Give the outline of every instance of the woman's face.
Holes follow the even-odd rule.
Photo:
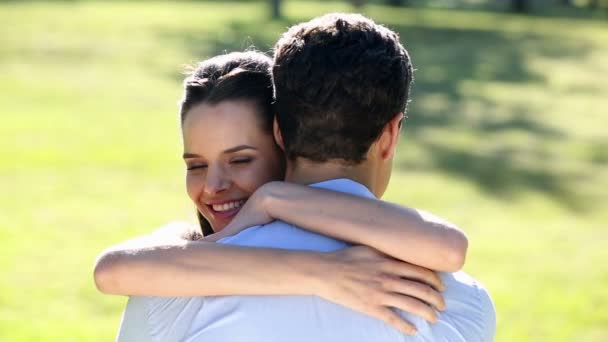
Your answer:
[[[187,111],[183,126],[183,135],[184,157],[187,169],[186,184],[188,194],[200,212],[210,223],[214,231],[218,232],[226,226],[238,212],[241,206],[256,189],[265,183],[284,178],[284,162],[282,152],[275,143],[271,132],[265,132],[262,128],[262,120],[257,108],[252,102],[245,100],[227,100],[216,104],[202,103]]]

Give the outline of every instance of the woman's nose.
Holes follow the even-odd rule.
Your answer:
[[[229,178],[225,171],[218,167],[209,167],[206,178],[204,191],[208,195],[214,195],[222,192],[230,187],[230,183]]]

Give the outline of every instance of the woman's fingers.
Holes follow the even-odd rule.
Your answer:
[[[331,275],[335,280],[330,282],[324,281],[323,284],[330,284],[325,297],[341,304],[379,319],[407,334],[415,334],[415,327],[390,308],[396,308],[422,318],[431,323],[437,322],[438,318],[435,309],[441,310],[445,309],[445,301],[439,291],[445,289],[438,274],[428,269],[397,260],[382,254],[371,248],[364,246],[353,247],[330,255],[334,268],[322,273],[326,276]]]
[[[435,289],[441,291],[445,290],[445,286],[437,273],[426,268],[404,262],[394,260],[387,263],[386,269],[389,273],[397,275],[400,277],[418,281],[427,284],[431,286]]]
[[[414,325],[403,318],[387,307],[379,307],[375,312],[371,313],[371,316],[381,320],[397,329],[403,333],[409,335],[413,335],[417,333],[417,329]]]
[[[437,313],[433,309],[433,308],[427,305],[423,302],[417,299],[404,295],[392,293],[393,294],[387,294],[384,301],[386,306],[393,307],[404,311],[421,317],[427,321],[431,323],[437,322],[438,318]]]
[[[437,273],[426,268],[398,260],[392,258],[383,254],[372,248],[365,246],[356,246],[341,251],[346,258],[346,259],[350,264],[354,260],[372,260],[379,263],[373,267],[378,267],[384,272],[419,281],[427,284],[440,291],[444,291],[445,287]]]
[[[445,310],[445,301],[442,295],[436,290],[430,286],[413,280],[387,276],[383,281],[383,288],[387,291],[404,295],[410,296],[436,308],[441,311]]]

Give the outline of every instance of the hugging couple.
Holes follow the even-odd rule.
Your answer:
[[[185,78],[180,110],[187,192],[197,209],[200,227],[174,222],[148,235],[114,246],[101,253],[95,268],[95,280],[100,292],[130,296],[117,337],[118,341],[304,342],[457,341],[492,341],[495,330],[495,311],[488,293],[477,281],[460,271],[465,259],[468,239],[458,228],[430,214],[379,200],[388,184],[413,77],[413,66],[396,33],[357,14],[329,14],[291,27],[276,43],[273,60],[258,52],[234,52],[203,61]]]

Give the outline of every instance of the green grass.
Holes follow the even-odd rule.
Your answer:
[[[265,7],[257,3],[149,2],[9,2],[0,4],[0,190],[0,341],[112,341],[125,299],[99,295],[94,288],[91,269],[96,255],[108,245],[151,230],[173,219],[192,219],[192,210],[184,192],[176,103],[179,97],[182,65],[227,50],[241,49],[253,44],[266,52],[288,25],[328,11],[350,10],[344,3],[288,2],[284,21],[270,22]],[[410,113],[387,199],[400,203],[428,209],[460,225],[470,236],[470,251],[465,269],[486,284],[493,296],[498,312],[498,341],[608,341],[608,230],[604,229],[608,218],[608,137],[606,133],[608,100],[608,24],[596,20],[528,17],[455,10],[403,9],[368,6],[365,13],[399,32],[418,69]]]

